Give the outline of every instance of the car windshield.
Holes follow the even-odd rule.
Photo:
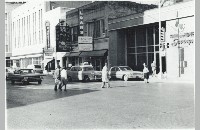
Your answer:
[[[24,70],[20,70],[22,74],[23,73],[33,73],[33,70],[29,69],[26,70],[25,68]]]
[[[118,67],[123,71],[132,70],[130,67]]]
[[[34,65],[36,69],[37,68],[41,68],[41,65]]]
[[[93,71],[95,69],[92,67],[85,67],[84,66],[83,71]]]

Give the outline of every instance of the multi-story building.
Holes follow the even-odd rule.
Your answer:
[[[6,61],[6,67],[11,67],[13,64],[12,60],[10,58],[12,55],[12,45],[11,41],[12,39],[12,35],[11,31],[12,33],[11,22],[11,16],[12,18],[11,14],[12,10],[20,6],[26,2],[23,1],[19,2],[11,1],[13,2],[9,1],[11,2],[5,2],[5,45]]]
[[[168,78],[175,78],[179,77],[188,80],[194,80],[194,49],[195,45],[194,38],[194,0],[181,0],[172,3],[164,4],[163,3],[163,7],[150,10],[140,13],[113,19],[110,19],[108,24],[109,36],[109,61],[111,66],[116,65],[128,65],[135,70],[143,70],[143,63],[147,64],[150,71],[151,71],[151,63],[155,60],[157,68],[156,72],[158,73],[161,72],[166,74]],[[161,32],[159,36],[159,24],[160,22]]]
[[[16,65],[22,68],[26,68],[29,64],[39,64],[45,66],[42,61],[44,60],[44,53],[46,46],[46,34],[45,17],[45,13],[56,8],[60,6],[62,7],[64,6],[70,8],[76,8],[85,4],[89,2],[85,1],[81,2],[77,1],[36,1],[38,2],[32,1],[28,1],[27,3],[13,10],[11,19],[12,19],[11,25],[12,33],[11,32],[12,38],[12,57],[11,57]],[[53,15],[47,17],[56,17],[57,13]]]
[[[109,39],[111,38],[108,33],[109,19],[137,13],[154,8],[158,7],[155,5],[139,4],[139,3],[124,1],[97,1],[92,3],[91,3],[73,10],[67,12],[66,15],[66,20],[71,29],[71,45],[72,49],[70,53],[66,53],[66,54],[63,58],[64,63],[63,66],[70,64],[75,65],[79,65],[84,62],[88,62],[94,66],[95,70],[101,70],[104,65],[105,62],[109,62],[109,58],[108,54],[111,49],[109,47],[109,43],[110,45]],[[79,36],[88,37],[85,39],[90,39],[90,43],[91,44],[84,44],[78,42],[78,38]],[[86,49],[84,51],[84,48],[88,48]]]

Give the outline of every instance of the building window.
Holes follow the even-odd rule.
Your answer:
[[[77,42],[78,40],[78,26],[75,26],[71,28],[71,41],[73,42]]]
[[[34,27],[35,23],[34,25],[35,20],[34,22],[35,18],[34,20],[34,12],[33,14],[33,21],[32,30],[33,28],[32,33],[33,33],[32,42],[34,45],[34,30],[35,28]]]
[[[42,58],[40,57],[35,57],[37,58],[33,58],[33,64],[36,64],[41,65],[41,62]]]
[[[93,36],[94,38],[103,37],[105,36],[105,24],[104,19],[100,19],[102,20],[95,20],[92,22],[88,22],[87,25],[87,35],[89,36]]]
[[[6,67],[12,67],[13,65],[13,61],[11,60],[6,60]]]
[[[43,43],[43,17],[42,8],[41,11],[41,43]]]
[[[35,27],[34,31],[35,35],[34,33],[35,38],[34,36],[35,40],[35,44],[37,44],[36,33],[36,11],[35,14],[35,18],[34,16],[35,20]]]

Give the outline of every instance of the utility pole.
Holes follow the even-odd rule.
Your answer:
[[[161,31],[161,17],[160,19],[161,15],[160,11],[161,7],[161,3],[159,0],[159,54],[160,68],[159,66],[160,70],[160,74],[159,77],[162,78],[162,62],[161,49],[162,49],[161,46],[161,35],[160,37]]]
[[[179,77],[181,77],[181,71],[180,68],[181,70],[180,63],[180,57],[181,59],[180,54],[180,45],[179,40],[180,42],[179,31],[179,24],[178,11],[177,12],[177,17],[175,26],[178,28],[178,65],[179,73]]]

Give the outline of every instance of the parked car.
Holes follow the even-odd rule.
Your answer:
[[[32,70],[36,72],[34,73],[39,73],[43,74],[43,70],[41,66],[42,65],[33,64],[32,65],[28,65],[27,68],[28,69],[34,69]]]
[[[6,67],[6,80],[9,80],[9,77],[8,76],[13,74],[14,72],[14,70],[10,67]]]
[[[41,84],[44,75],[43,74],[35,73],[33,69],[21,69],[16,71],[12,74],[10,75],[8,75],[8,77],[11,81],[12,85],[13,84],[16,82],[20,82],[24,85],[28,84],[30,82],[38,82],[38,84]]]
[[[67,71],[68,79],[69,81],[76,80],[88,81],[93,80],[100,80],[101,78],[101,72],[95,71],[94,70],[93,66],[91,65],[85,65],[81,66],[72,66],[70,70]]]
[[[142,80],[144,79],[143,72],[139,71],[133,71],[130,67],[126,66],[114,66],[110,68],[109,73],[110,77],[113,79],[121,79],[125,81],[129,80],[130,79],[136,78],[138,79],[142,79]]]

